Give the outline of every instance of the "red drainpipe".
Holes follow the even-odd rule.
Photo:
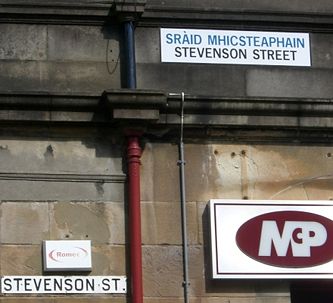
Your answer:
[[[130,285],[131,293],[132,303],[143,303],[142,268],[141,223],[140,192],[140,161],[142,150],[139,144],[139,140],[140,134],[133,132],[128,134],[127,135],[127,152],[128,174],[128,180],[129,222],[129,234],[130,256],[130,277],[131,287]]]

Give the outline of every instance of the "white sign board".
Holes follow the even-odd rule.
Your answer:
[[[43,241],[43,255],[44,271],[87,271],[91,270],[91,240],[64,240],[66,241],[58,240],[60,241],[55,240],[53,241]]]
[[[266,201],[254,200],[250,201],[238,200],[210,200],[212,265],[213,278],[218,279],[249,278],[284,278],[291,279],[298,278],[317,279],[333,278],[333,201]]]
[[[230,64],[253,65],[301,66],[311,66],[310,42],[308,33],[268,32],[246,31],[203,30],[193,29],[177,29],[163,28],[160,31],[161,47],[161,62],[186,63]]]
[[[6,294],[77,294],[106,293],[125,294],[127,291],[126,277],[122,276],[5,276],[1,278],[1,293]]]

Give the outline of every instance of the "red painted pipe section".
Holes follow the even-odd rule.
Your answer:
[[[142,150],[139,144],[139,135],[135,134],[133,135],[128,135],[127,150],[128,176],[128,189],[129,211],[129,234],[130,256],[130,271],[131,293],[132,303],[143,303],[142,268],[141,223],[140,191],[140,161]]]

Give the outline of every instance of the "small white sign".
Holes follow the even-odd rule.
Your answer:
[[[197,63],[220,64],[262,65],[293,66],[311,66],[310,42],[308,33],[270,32],[242,31],[209,30],[187,29],[177,29],[163,28],[160,31],[161,45],[161,61],[173,63]]]
[[[213,279],[254,278],[319,279],[333,279],[333,201],[267,201],[253,200],[249,201],[239,200],[210,200],[212,264]]]
[[[125,276],[5,276],[1,278],[1,293],[6,294],[92,294],[90,293],[109,294],[113,293],[116,294],[125,294],[127,291],[127,284]]]
[[[59,240],[60,241],[55,240],[53,241],[43,241],[43,255],[44,271],[90,271],[92,266],[91,257],[91,240],[65,240],[67,241]]]

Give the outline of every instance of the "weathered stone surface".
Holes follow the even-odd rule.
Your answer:
[[[22,90],[23,87],[25,91],[33,90],[38,91],[42,91],[46,89],[49,76],[47,70],[46,66],[44,61],[0,61],[0,90],[5,91],[12,91],[10,90],[18,91]]]
[[[20,25],[16,24],[0,24],[0,60],[37,60],[35,61],[45,60],[47,57],[47,27],[43,25],[29,25],[25,24]]]
[[[128,302],[128,300],[125,295],[118,297],[114,295],[110,296],[98,296],[82,297],[71,297],[73,298],[68,297],[58,298],[58,297],[53,299],[53,303],[82,303],[80,302],[87,303],[102,303],[111,302],[109,301],[116,303],[124,303]]]
[[[0,302],[3,303],[28,303],[32,302],[43,303],[54,303],[54,298],[48,297],[50,298],[42,298],[34,296],[29,296],[31,297],[0,297]]]
[[[212,145],[190,145],[185,145],[186,171],[187,197],[188,201],[207,201],[216,197],[221,197],[223,192],[223,197],[240,197],[240,176],[237,169],[240,165],[239,160],[232,156],[233,149],[229,146],[223,146],[219,151]],[[227,173],[223,176],[223,171]]]
[[[116,25],[100,27],[94,26],[56,26],[48,25],[48,59],[54,61],[84,61],[89,62],[93,61],[106,62],[106,64],[115,65],[120,60],[119,43],[119,29]]]
[[[103,181],[91,182],[80,181],[74,182],[64,181],[44,181],[36,180],[38,181],[9,180],[0,180],[0,187],[1,199],[5,201],[64,201],[77,201],[122,202],[124,198],[124,183],[104,183]]]
[[[66,62],[62,61],[21,61],[17,62],[7,61],[2,61],[0,64],[0,90],[5,91],[38,91],[61,92],[88,92],[101,93],[108,88],[120,88],[120,69],[118,62],[109,62],[108,64],[104,62],[80,62],[70,61]]]
[[[180,246],[143,246],[143,267],[144,289],[144,293],[146,297],[181,297],[183,293],[182,282],[183,282],[182,267],[182,250]],[[190,296],[196,296],[200,295],[203,289],[203,254],[200,247],[191,246],[189,250],[189,262],[190,266],[189,271],[191,285],[189,290]]]
[[[152,298],[146,297],[144,300],[145,303],[180,303],[184,302],[184,299],[182,298],[173,297],[165,298],[160,297],[156,298]],[[189,302],[192,303],[199,303],[201,302],[201,298],[191,298],[193,297],[189,298]]]
[[[329,185],[331,179],[330,174],[332,154],[330,147],[294,146],[287,146],[257,145],[253,146],[231,145],[197,145],[185,144],[187,201],[207,201],[213,198],[247,198],[254,199],[280,195],[288,190],[291,195],[291,188],[295,191],[292,195],[301,198],[306,198],[304,191],[304,186],[314,192],[317,184],[320,190],[315,193],[325,199],[331,198],[329,194],[329,186],[326,192],[320,184]],[[142,172],[145,182],[143,189],[147,184],[148,189],[143,191],[147,196],[142,200],[161,201],[170,201],[178,199],[178,190],[171,190],[177,188],[178,168],[173,165],[177,158],[177,146],[156,144],[145,150],[143,159]],[[155,159],[166,159],[161,161]]]
[[[32,296],[28,297],[0,297],[0,303],[30,303],[34,302],[41,303],[82,303],[80,302],[87,303],[103,303],[110,302],[110,300],[115,303],[124,303],[128,302],[127,298],[124,295],[119,297],[112,295],[111,299],[109,296],[92,295],[83,297],[75,296],[60,297],[62,296],[53,297],[55,296],[43,297]]]
[[[290,303],[291,301],[290,297],[289,295],[284,297],[284,296],[279,295],[279,297],[273,296],[275,297],[262,297],[256,298],[255,303],[267,303],[265,302],[272,303]]]
[[[286,303],[290,302],[290,298],[288,282],[284,282],[263,280],[258,283],[258,281],[248,280],[246,284],[236,280],[212,280],[208,278],[206,281],[206,292],[203,296],[201,302],[209,303],[222,302],[251,302],[255,303],[264,302],[282,302]]]
[[[49,80],[46,85],[47,90],[51,91],[70,92],[97,92],[102,93],[107,88],[120,88],[120,67],[118,62],[82,62],[56,62],[54,63],[48,63],[47,69]]]
[[[233,11],[237,10],[246,11],[264,11],[283,12],[287,12],[320,13],[318,12],[325,13],[332,12],[333,8],[331,2],[326,0],[322,0],[314,3],[310,0],[303,1],[299,0],[290,2],[285,0],[276,2],[258,0],[249,2],[245,0],[225,0],[221,1],[219,0],[205,1],[195,0],[191,1],[190,6],[188,0],[177,1],[179,0],[170,0],[167,2],[160,0],[149,0],[147,4],[148,8],[153,5],[161,8],[166,7],[176,9],[180,9],[186,7],[190,9],[207,9],[207,6],[214,10],[229,10]]]
[[[142,222],[142,242],[144,245],[161,244],[176,245],[182,243],[181,232],[181,207],[180,202],[177,207],[174,203],[146,203],[141,203],[141,212],[144,219]],[[188,239],[188,244],[198,244],[198,232],[196,205],[195,203],[187,203],[187,217]]]
[[[141,170],[142,190],[141,188],[142,195],[141,197],[142,201],[157,201],[161,202],[170,201],[179,201],[179,184],[178,180],[179,176],[179,169],[177,165],[178,155],[177,146],[169,144],[156,144],[152,145],[147,145],[143,153],[141,160]]]
[[[0,166],[1,200],[64,201],[82,200],[101,201],[123,201],[124,183],[125,179],[122,169],[122,158],[119,150],[116,145],[111,145],[110,141],[97,138],[86,137],[79,139],[69,139],[62,141],[57,139],[40,141],[35,138],[28,140],[20,140],[16,139],[0,141],[0,154],[2,159]]]
[[[329,34],[312,34],[311,37],[311,43],[312,47],[311,52],[312,66],[317,68],[321,68],[332,69],[333,67],[333,35]]]
[[[0,245],[0,276],[11,275],[42,275],[42,262],[41,245],[41,241],[38,245]]]
[[[92,270],[91,275],[114,275],[125,276],[127,275],[126,270],[126,252],[125,246],[98,245],[92,247],[93,254],[92,255],[92,260],[93,266]]]
[[[112,87],[120,87],[120,62],[119,39],[119,29],[115,26],[104,27],[80,26],[10,25],[2,24],[0,32],[0,59],[6,59],[0,62],[0,90],[9,91],[7,90],[26,91],[49,91],[74,92],[93,91],[101,93],[106,89]]]
[[[161,62],[160,49],[160,37],[159,28],[146,28],[138,27],[135,32],[136,57],[136,63],[155,63],[157,64]],[[149,45],[149,47],[146,46]]]
[[[331,70],[287,69],[271,68],[269,69],[252,69],[247,72],[247,92],[248,96],[283,97],[318,98],[331,98],[333,94],[333,89],[330,84],[333,77],[333,73]]]
[[[290,286],[288,281],[284,281],[283,280],[279,281],[273,281],[275,282],[270,281],[266,281],[262,283],[256,283],[255,287],[256,295],[259,297],[273,297],[280,296],[289,297]]]
[[[198,202],[197,205],[197,216],[199,230],[198,233],[198,240],[200,244],[204,245],[204,247],[208,247],[210,244],[210,228],[209,207],[209,203],[207,202],[201,202],[203,203]]]
[[[227,303],[231,302],[236,303],[267,303],[289,303],[291,302],[289,297],[266,297],[262,298],[252,297],[239,297],[235,296],[237,297],[223,297],[209,298],[205,297],[201,299],[201,303]]]
[[[117,146],[102,138],[84,137],[80,139],[68,138],[62,142],[58,137],[52,140],[38,140],[38,138],[24,139],[14,138],[10,140],[0,139],[0,154],[2,160],[0,164],[1,172],[19,172],[42,173],[62,173],[99,174],[123,174],[122,169],[122,156]]]
[[[42,240],[46,239],[49,235],[49,231],[48,227],[49,221],[48,215],[49,211],[49,207],[47,203],[30,203],[8,202],[9,203],[2,202],[0,205],[1,210],[0,227],[0,242],[3,244],[40,244]]]
[[[245,92],[245,70],[243,67],[230,65],[220,66],[196,64],[173,64],[165,63],[161,64],[143,63],[137,63],[137,86],[141,89],[156,89],[156,87],[169,93],[177,93],[184,92],[188,94],[192,94],[216,96],[244,96]]]
[[[241,157],[236,155],[241,154],[242,148],[239,146],[234,146],[224,145],[219,149],[209,145],[185,144],[185,151],[184,151],[186,163],[185,167],[186,179],[186,195],[187,201],[205,201],[222,196],[232,198],[241,198],[241,176],[239,172],[241,164]],[[160,144],[155,144],[145,151],[142,160],[142,179],[146,181],[143,184],[143,200],[158,201],[180,201],[179,184],[179,167],[177,166],[178,154],[178,150],[176,145]]]
[[[51,239],[89,239],[96,244],[124,244],[125,240],[125,216],[123,204],[119,203],[52,203],[50,222],[51,226]]]
[[[331,147],[295,146],[282,146],[278,147],[272,146],[256,146],[247,153],[248,164],[252,162],[253,169],[247,183],[253,195],[248,195],[252,199],[284,199],[327,200],[332,199],[332,179],[331,172],[333,163],[331,151]]]

